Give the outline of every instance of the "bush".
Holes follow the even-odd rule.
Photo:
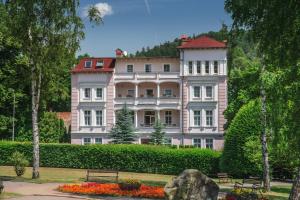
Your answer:
[[[3,182],[0,180],[0,196],[4,188]]]
[[[254,192],[250,189],[246,190],[248,189],[234,189],[232,192],[227,194],[226,196],[226,200],[260,200],[260,199],[257,193]]]
[[[29,162],[28,161],[23,154],[17,151],[13,153],[11,158],[11,162],[14,167],[15,171],[17,176],[22,176],[25,172],[26,168],[25,167],[29,165]]]
[[[101,169],[108,169],[124,171],[152,173],[171,174],[178,174],[186,169],[197,169],[206,174],[216,174],[218,171],[218,165],[220,153],[209,149],[174,149],[167,147],[161,146],[125,144],[91,145],[53,144],[40,144],[40,165],[44,167],[78,168]],[[27,159],[32,160],[32,143],[4,142],[0,142],[0,165],[5,165],[9,164],[9,158],[12,153],[16,151],[23,152]]]
[[[121,180],[118,184],[120,189],[122,190],[126,190],[130,191],[132,190],[136,190],[140,189],[141,185],[141,182],[139,180],[131,179],[127,179],[125,180]]]
[[[242,107],[236,115],[226,133],[225,137],[225,141],[223,153],[221,160],[220,165],[221,170],[237,177],[246,177],[250,175],[255,176],[259,176],[261,173],[261,160],[252,158],[252,155],[257,155],[261,153],[261,148],[253,148],[258,145],[257,142],[251,142],[250,138],[260,138],[261,128],[262,127],[260,117],[260,103],[257,101],[251,101]]]

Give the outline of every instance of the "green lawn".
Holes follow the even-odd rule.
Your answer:
[[[4,192],[0,195],[0,199],[7,199],[22,196],[20,194],[12,193]]]
[[[31,167],[28,167],[24,176],[22,177],[16,177],[13,167],[9,166],[0,166],[0,179],[5,180],[18,181],[22,181],[38,183],[56,182],[63,183],[79,183],[85,181],[86,170],[82,169],[55,168],[48,168],[40,167],[40,179],[36,180],[31,180],[31,174],[32,170]],[[163,186],[175,176],[168,175],[140,173],[124,172],[120,172],[120,179],[136,179],[140,180],[145,183],[152,185]],[[272,200],[287,200],[291,186],[286,184],[279,184],[279,185],[272,187],[272,191],[266,195]],[[221,191],[229,191],[228,186],[233,186],[228,184],[219,184]],[[3,194],[6,195],[14,195],[12,194]],[[217,183],[219,181],[215,180]],[[238,180],[233,180],[234,182]]]

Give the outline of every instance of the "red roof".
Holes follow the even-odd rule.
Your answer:
[[[65,122],[71,121],[71,112],[57,112],[56,114],[58,118],[63,120]]]
[[[185,49],[199,49],[216,48],[226,48],[226,44],[222,42],[220,42],[207,36],[202,36],[200,37],[186,41],[187,42],[181,45],[176,48]]]
[[[74,69],[72,69],[72,73],[88,73],[107,72],[113,72],[115,65],[115,58],[101,57],[97,58],[84,58],[80,60],[80,61]],[[92,61],[91,67],[87,68],[86,66],[85,68],[85,62],[88,61]],[[97,62],[103,62],[103,66],[102,67],[98,67],[96,66]]]

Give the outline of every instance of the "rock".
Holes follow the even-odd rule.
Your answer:
[[[3,182],[0,180],[0,194],[1,194],[4,188]]]
[[[219,188],[217,184],[211,179],[199,171],[194,169],[188,169],[184,171],[180,174],[180,175],[167,184],[164,189],[165,193],[166,199],[171,200],[217,200],[218,196]]]

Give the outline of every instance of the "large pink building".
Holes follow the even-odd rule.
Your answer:
[[[224,126],[225,122],[223,113],[227,105],[227,55],[226,44],[205,36],[194,39],[182,38],[182,44],[178,48],[181,57],[126,57],[120,49],[116,49],[116,58],[84,58],[72,71],[72,109],[71,142],[75,144],[105,144],[110,142],[108,134],[114,124],[116,113],[126,103],[133,113],[133,123],[138,135],[136,143],[148,143],[155,120],[160,120],[165,126],[166,142],[175,145],[192,145],[203,148],[221,149],[223,145]]]

